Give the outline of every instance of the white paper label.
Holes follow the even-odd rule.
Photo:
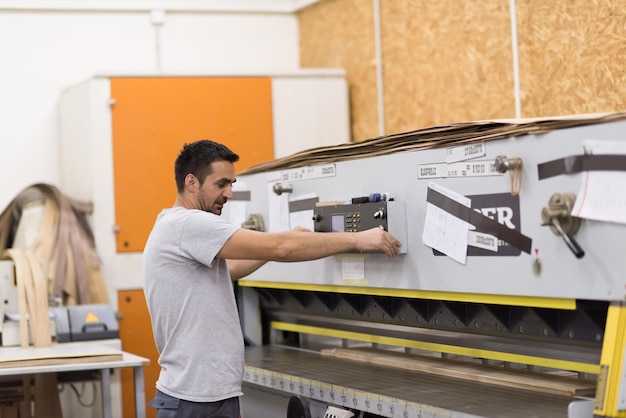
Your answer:
[[[347,255],[341,257],[342,275],[342,280],[365,280],[365,263],[364,256],[357,256],[359,255],[351,256]]]
[[[312,179],[330,177],[336,177],[336,168],[335,164],[329,164],[325,165],[304,167],[292,169],[281,171],[281,177],[282,181],[295,181]]]
[[[470,224],[460,219],[438,207],[430,203],[427,203],[426,217],[423,232],[422,240],[424,244],[437,250],[445,254],[460,263],[465,264],[466,260],[468,240],[468,235]],[[468,198],[458,193],[431,182],[429,185],[430,188],[459,203],[469,208],[471,207],[471,200]]]
[[[473,231],[470,230],[468,234],[468,245],[471,246],[495,252],[499,251],[498,250],[498,238],[492,235]]]
[[[483,142],[475,143],[457,147],[449,148],[446,149],[446,163],[452,163],[462,161],[485,156],[486,154],[486,144]]]
[[[583,180],[572,211],[573,216],[594,220],[626,224],[626,171],[589,171],[584,173]],[[599,155],[603,154],[626,155],[626,144],[620,142],[595,140],[589,140],[584,142],[584,150],[585,154]]]
[[[470,177],[493,176],[504,175],[496,171],[494,161],[475,161],[473,162],[462,162],[450,164],[442,163],[437,163],[418,165],[418,179],[446,178],[459,177]]]

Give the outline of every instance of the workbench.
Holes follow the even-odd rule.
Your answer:
[[[135,410],[137,418],[146,418],[146,406],[143,372],[143,367],[149,363],[149,359],[129,353],[103,346],[101,352],[105,353],[109,352],[121,354],[121,359],[117,360],[99,361],[100,360],[75,362],[58,362],[61,364],[43,364],[56,355],[59,360],[66,357],[69,349],[74,352],[83,350],[88,353],[98,347],[92,342],[73,342],[75,343],[55,344],[50,347],[35,348],[31,347],[24,349],[18,347],[0,348],[0,365],[2,360],[12,358],[20,353],[27,353],[28,360],[23,362],[37,363],[40,359],[42,364],[4,367],[0,367],[0,377],[21,377],[25,375],[32,375],[48,373],[78,372],[85,371],[98,371],[100,375],[102,403],[102,418],[112,418],[110,383],[111,369],[133,368],[135,399]]]

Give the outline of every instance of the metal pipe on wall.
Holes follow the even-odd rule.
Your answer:
[[[513,72],[514,82],[515,118],[521,118],[521,106],[520,89],[519,70],[518,47],[517,31],[516,12],[516,0],[510,0],[510,9],[511,31],[512,55]]]
[[[155,47],[156,69],[157,73],[162,71],[161,46],[161,28],[164,23],[165,15],[165,10],[160,9],[150,10],[150,16],[151,22],[155,30]]]
[[[377,88],[377,99],[378,119],[379,135],[381,136],[385,134],[385,123],[384,100],[383,78],[382,59],[381,33],[380,10],[380,4],[379,0],[373,0],[374,27],[375,41],[376,66]]]

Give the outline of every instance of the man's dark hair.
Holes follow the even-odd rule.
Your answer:
[[[215,161],[227,161],[233,163],[239,161],[239,156],[224,145],[208,140],[199,140],[192,143],[186,143],[181,150],[175,162],[175,178],[177,189],[180,194],[184,189],[185,177],[189,174],[193,174],[202,185],[207,175],[211,174],[211,164]]]

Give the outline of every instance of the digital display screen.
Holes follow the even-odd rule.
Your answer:
[[[345,218],[343,214],[333,214],[331,218],[331,232],[345,232]]]

